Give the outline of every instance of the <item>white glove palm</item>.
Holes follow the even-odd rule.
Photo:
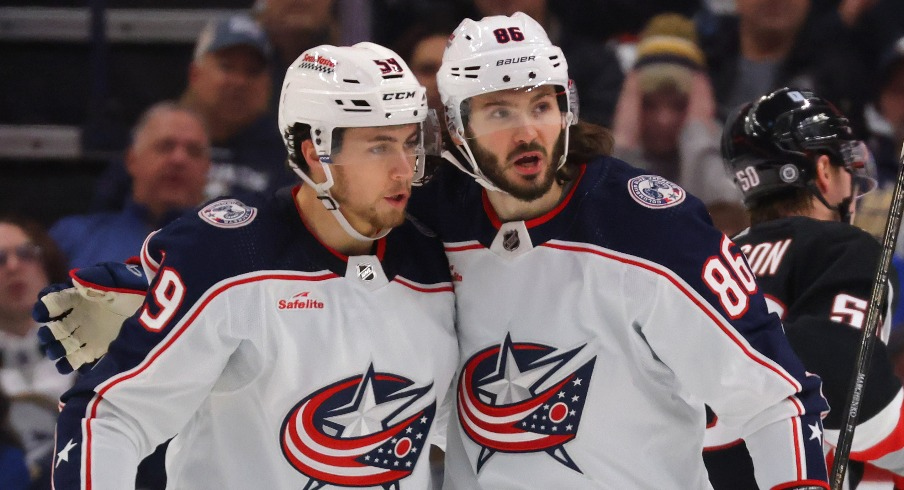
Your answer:
[[[39,330],[40,340],[46,355],[57,362],[58,372],[69,372],[91,364],[104,355],[113,339],[118,335],[123,321],[134,314],[143,302],[147,285],[140,268],[136,266],[117,263],[106,263],[71,272],[72,284],[56,284],[42,291],[34,310],[34,319],[46,325]]]

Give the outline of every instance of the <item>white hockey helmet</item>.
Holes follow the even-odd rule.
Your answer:
[[[498,190],[480,171],[465,137],[467,120],[465,103],[472,97],[486,93],[512,89],[532,89],[546,84],[557,87],[562,115],[562,125],[565,130],[565,155],[568,150],[568,126],[578,123],[578,102],[576,88],[568,75],[568,66],[561,49],[552,44],[543,28],[531,17],[521,12],[517,12],[510,16],[490,16],[477,21],[466,19],[455,29],[448,42],[437,78],[438,89],[445,109],[448,130],[464,153],[473,173],[462,167],[448,152],[446,156],[485,187]],[[564,154],[558,165],[562,166],[566,160]]]
[[[334,182],[329,164],[333,163],[331,155],[334,151],[334,131],[338,128],[377,127],[410,124],[424,124],[428,117],[426,89],[420,85],[402,58],[392,50],[373,43],[363,42],[349,47],[322,45],[307,50],[289,67],[283,85],[278,108],[278,124],[290,157],[290,166],[305,182],[313,187],[326,207],[331,210],[349,234],[360,240],[371,239],[362,236],[353,230],[338,210],[339,205],[328,192]],[[316,184],[298,165],[302,160],[295,126],[298,122],[310,126],[310,136],[326,174],[326,182]],[[423,170],[424,135],[422,130],[415,175]],[[428,139],[434,141],[439,137],[437,132]]]

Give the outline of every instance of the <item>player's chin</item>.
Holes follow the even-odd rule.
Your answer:
[[[393,209],[380,213],[377,220],[380,224],[380,228],[394,228],[399,226],[405,222],[405,208],[400,209]]]

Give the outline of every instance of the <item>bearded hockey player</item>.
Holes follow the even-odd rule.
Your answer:
[[[451,135],[461,155],[448,155],[463,173],[449,167],[414,196],[411,213],[441,237],[453,271],[461,358],[455,392],[455,419],[450,428],[444,489],[462,490],[512,488],[701,489],[710,487],[701,456],[706,402],[746,431],[757,466],[757,480],[763,488],[827,488],[820,416],[827,409],[817,377],[808,374],[790,349],[777,317],[771,314],[738,248],[713,227],[701,202],[673,183],[609,157],[604,130],[577,122],[576,93],[569,79],[567,62],[537,22],[522,13],[463,21],[450,38],[437,79]]]
[[[722,150],[727,168],[744,195],[752,226],[734,239],[743,251],[771,310],[782,318],[789,341],[809,372],[820,375],[831,410],[824,422],[827,452],[837,441],[860,340],[881,245],[867,233],[849,224],[856,197],[872,189],[876,182],[867,175],[869,153],[863,143],[854,137],[848,120],[831,103],[809,91],[782,88],[740,108],[725,124]],[[886,354],[890,314],[887,308],[871,361],[851,453],[852,463],[847,472],[851,489],[862,479],[872,481],[870,488],[892,488],[892,480],[904,473],[904,422],[901,415],[904,393]],[[718,409],[707,435],[706,463],[716,489],[736,489],[756,488],[743,441],[723,421]],[[886,306],[891,304],[891,288]]]
[[[405,222],[405,210],[416,169],[423,164],[425,120],[428,114],[425,92],[398,54],[380,46],[364,42],[353,47],[319,46],[304,53],[288,70],[279,106],[279,117],[292,165],[305,183],[260,202],[214,201],[149,237],[141,253],[142,265],[151,279],[145,303],[127,320],[105,356],[65,395],[57,429],[54,480],[56,489],[134,488],[136,464],[157,445],[174,436],[167,453],[168,487],[191,489],[274,489],[355,488],[424,490],[431,485],[427,446],[439,436],[436,414],[454,374],[457,348],[453,326],[453,294],[448,266],[440,246]],[[70,332],[50,321],[50,328],[69,354],[85,343],[62,341]],[[43,303],[46,315],[65,323],[55,295],[47,295]]]

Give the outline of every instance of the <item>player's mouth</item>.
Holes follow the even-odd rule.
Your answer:
[[[402,193],[391,194],[384,197],[384,201],[385,200],[393,207],[404,209],[409,199],[410,194],[406,192]]]
[[[535,175],[541,172],[544,160],[541,152],[533,151],[531,152],[523,153],[513,160],[512,164],[515,171],[524,176]]]

